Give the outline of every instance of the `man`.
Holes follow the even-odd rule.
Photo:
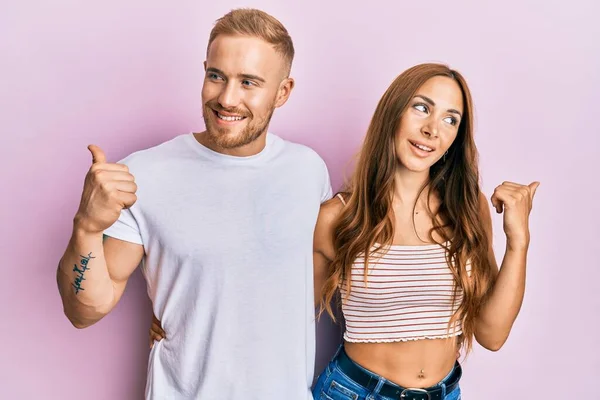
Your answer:
[[[78,328],[89,327],[111,311],[121,296],[129,277],[141,261],[155,313],[169,337],[155,344],[150,354],[146,392],[146,399],[309,399],[313,375],[315,342],[312,254],[313,232],[320,204],[332,196],[327,169],[322,159],[307,147],[288,142],[267,131],[274,109],[285,104],[295,84],[289,75],[294,53],[292,41],[282,23],[259,10],[234,10],[217,21],[209,38],[202,96],[206,132],[183,135],[152,148],[134,153],[118,164],[108,163],[100,147],[90,146],[94,161],[86,177],[81,203],[74,220],[73,235],[57,269],[59,288],[67,318]]]

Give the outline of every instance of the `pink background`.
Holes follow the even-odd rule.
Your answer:
[[[377,101],[394,77],[412,64],[427,61],[444,61],[463,72],[471,85],[476,105],[477,141],[480,149],[484,192],[489,195],[504,179],[520,182],[541,181],[531,220],[532,237],[525,302],[508,343],[498,354],[477,348],[466,362],[463,389],[466,399],[545,398],[595,398],[600,367],[598,336],[600,309],[599,214],[597,204],[599,198],[600,30],[596,17],[600,9],[596,1],[505,1],[486,6],[466,1],[423,2],[373,1],[351,5],[346,1],[304,0],[302,5],[273,1],[236,2],[111,0],[101,1],[2,1],[0,15],[0,185],[0,265],[3,271],[0,281],[0,399],[134,399],[142,396],[145,379],[149,307],[141,275],[137,271],[117,309],[97,325],[82,331],[75,330],[63,315],[55,280],[56,264],[66,244],[90,157],[85,147],[91,142],[100,145],[112,161],[185,132],[202,129],[200,94],[206,43],[213,21],[234,6],[260,7],[278,17],[290,30],[298,52],[293,71],[298,84],[288,104],[276,113],[270,130],[286,138],[312,146],[327,160],[335,187],[340,184],[346,164],[359,145]],[[319,371],[334,347],[336,332],[324,321],[319,332]],[[496,247],[500,257],[504,244],[501,217],[494,215]]]

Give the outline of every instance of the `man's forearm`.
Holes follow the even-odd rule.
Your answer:
[[[73,233],[66,250],[59,263],[57,274],[57,281],[65,313],[74,326],[80,328],[88,326],[96,322],[109,312],[114,305],[114,286],[109,274],[104,255],[102,234],[88,234],[74,226]]]

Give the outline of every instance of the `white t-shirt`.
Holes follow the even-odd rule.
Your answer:
[[[279,399],[302,400],[311,399],[310,388],[313,379],[315,352],[315,328],[312,255],[313,233],[320,204],[332,196],[327,166],[311,148],[286,141],[268,132],[266,148],[258,154],[248,157],[235,157],[214,152],[197,142],[192,134],[182,135],[155,147],[134,153],[122,161],[136,178],[138,200],[130,210],[124,210],[118,221],[104,233],[108,236],[143,245],[145,253],[142,265],[155,315],[161,320],[167,338],[155,344],[149,358],[146,399],[259,400]]]

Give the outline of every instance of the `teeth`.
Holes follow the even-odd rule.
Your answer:
[[[223,120],[229,122],[242,120],[245,117],[237,116],[225,116],[218,113],[217,112],[218,117]]]
[[[425,151],[430,152],[432,151],[432,149],[426,146],[415,143],[414,142],[414,146],[420,149]]]

